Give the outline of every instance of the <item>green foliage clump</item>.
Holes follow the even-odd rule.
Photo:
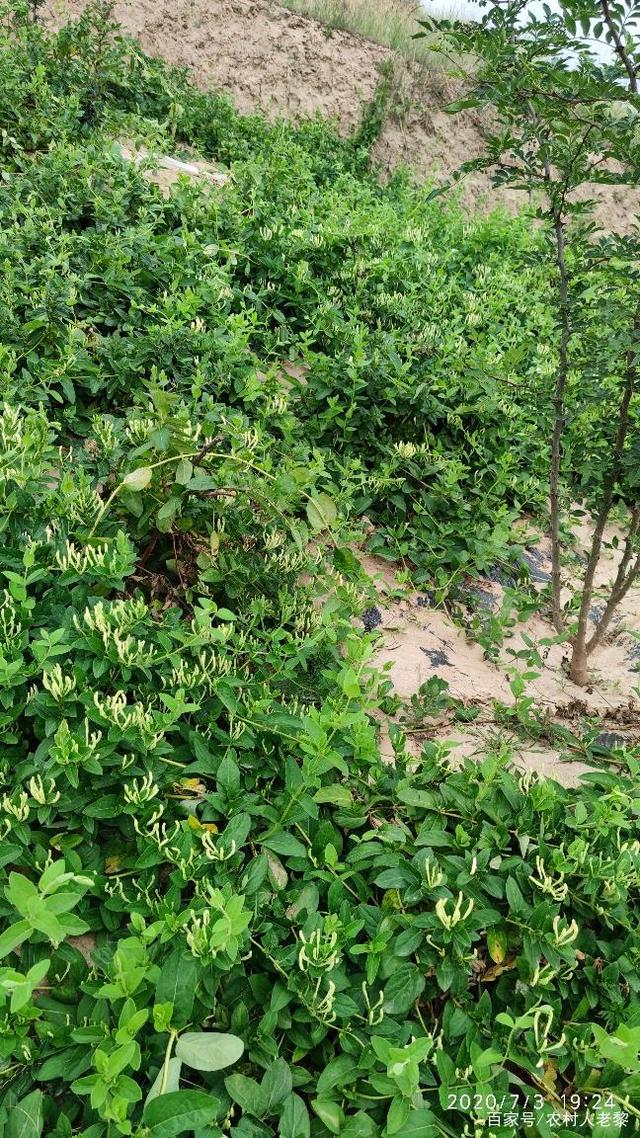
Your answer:
[[[51,40],[20,15],[7,13],[0,60],[2,133],[0,317],[4,410],[0,426],[0,1060],[1,1138],[166,1138],[188,1132],[203,1138],[434,1138],[488,1125],[497,1102],[531,1101],[540,1138],[570,1132],[555,1120],[565,1096],[599,1094],[621,1118],[616,1136],[638,1116],[638,775],[592,774],[578,792],[509,771],[500,755],[453,770],[442,750],[428,744],[417,763],[394,732],[395,764],[381,760],[376,733],[385,687],[370,663],[370,641],[351,620],[363,603],[354,556],[342,544],[349,518],[365,509],[380,522],[389,547],[427,571],[480,564],[505,544],[508,512],[538,502],[543,456],[527,433],[537,414],[531,390],[545,373],[539,338],[549,319],[532,234],[522,220],[464,221],[398,179],[382,190],[367,170],[366,148],[314,121],[295,128],[242,117],[113,35],[106,11],[95,9]],[[222,192],[183,183],[166,199],[113,141],[131,136],[157,146],[190,145],[231,168]],[[500,1125],[501,1138],[531,1132],[518,1118]]]
[[[297,128],[240,117],[222,97],[196,93],[183,78],[142,57],[136,48],[109,36],[98,19],[85,15],[79,29],[62,31],[53,45],[33,28],[0,61],[0,77],[12,96],[5,109],[2,262],[2,361],[23,401],[56,400],[69,426],[109,399],[121,405],[159,373],[181,394],[207,390],[230,404],[250,398],[259,387],[258,372],[275,372],[288,360],[304,367],[304,380],[293,389],[294,410],[308,439],[326,452],[339,480],[346,462],[360,481],[356,504],[380,525],[376,549],[413,560],[423,578],[442,566],[445,574],[486,565],[508,546],[510,513],[540,505],[545,458],[534,389],[545,362],[540,343],[551,333],[545,281],[535,263],[536,238],[525,223],[497,217],[470,223],[455,206],[444,208],[399,176],[383,190],[366,170],[367,153],[358,138],[341,140],[318,120]],[[114,139],[127,135],[150,138],[165,151],[183,143],[232,168],[225,191],[207,196],[186,183],[167,200],[122,155]]]

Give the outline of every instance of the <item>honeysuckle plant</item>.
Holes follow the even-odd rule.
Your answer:
[[[608,1137],[630,1134],[637,1118],[638,917],[637,762],[627,753],[623,772],[595,771],[574,790],[510,769],[506,744],[456,768],[427,734],[444,708],[461,710],[440,683],[424,688],[403,725],[428,737],[419,757],[392,723],[395,762],[382,761],[378,736],[390,688],[372,666],[372,636],[356,619],[372,600],[351,545],[363,537],[357,512],[371,509],[379,524],[371,542],[401,552],[425,578],[445,565],[438,586],[505,549],[511,515],[541,500],[541,453],[530,441],[537,401],[486,381],[486,371],[524,369],[533,386],[549,367],[541,331],[554,329],[546,271],[529,259],[541,241],[525,220],[469,219],[442,208],[399,178],[383,189],[371,175],[362,139],[340,139],[319,121],[293,126],[238,116],[225,99],[202,93],[115,34],[105,9],[95,9],[51,39],[18,8],[4,11],[0,47],[1,103],[0,361],[4,412],[0,425],[0,1129],[1,1138],[166,1138],[187,1133],[203,1138],[452,1138],[489,1129],[494,1100],[533,1102],[539,1138],[565,1133],[555,1120],[563,1100],[611,1099]],[[233,168],[223,196],[180,184],[167,199],[111,142],[129,135],[187,145]],[[514,1111],[500,1119],[500,1138],[519,1138],[533,1129]]]

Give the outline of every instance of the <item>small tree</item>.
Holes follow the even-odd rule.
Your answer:
[[[554,373],[540,412],[550,431],[549,507],[552,550],[551,615],[558,634],[572,630],[571,680],[586,684],[588,658],[603,639],[618,605],[640,573],[637,539],[640,521],[636,403],[640,346],[640,244],[636,236],[601,231],[592,195],[595,185],[638,185],[640,169],[640,98],[638,91],[640,40],[636,30],[640,8],[607,0],[561,0],[554,11],[545,6],[543,17],[528,11],[527,0],[479,0],[486,13],[477,24],[438,23],[442,49],[468,83],[468,94],[448,109],[454,111],[470,107],[490,108],[491,127],[487,130],[484,156],[465,164],[460,173],[488,168],[496,185],[508,185],[528,193],[541,223],[554,286],[557,333]],[[562,605],[562,553],[561,522],[564,489],[582,489],[596,507],[596,521],[577,616]],[[607,521],[620,501],[628,507],[628,523],[618,571],[594,631],[589,632],[589,618]],[[580,439],[575,428],[582,405],[591,408],[587,421],[593,436]],[[435,27],[424,23],[431,38]]]

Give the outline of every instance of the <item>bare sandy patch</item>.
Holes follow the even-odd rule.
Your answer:
[[[454,716],[437,716],[423,729],[408,730],[407,744],[411,752],[418,755],[425,740],[453,743],[452,761],[469,756],[479,757],[504,744],[511,752],[515,765],[572,786],[589,767],[580,761],[565,762],[566,754],[542,733],[534,740],[524,732],[510,731],[494,712],[496,704],[513,709],[517,701],[510,684],[516,674],[535,673],[527,683],[525,695],[532,698],[535,710],[551,724],[580,731],[585,723],[598,721],[604,730],[616,730],[632,745],[640,741],[640,587],[632,588],[622,603],[611,631],[592,658],[589,686],[580,688],[567,678],[568,642],[560,642],[543,609],[503,630],[504,638],[492,660],[446,607],[433,607],[431,596],[412,589],[401,591],[397,577],[400,566],[360,551],[361,564],[377,588],[380,640],[375,653],[375,663],[386,670],[395,692],[407,706],[433,676],[447,682],[449,695],[465,708],[474,708],[477,718],[473,723],[457,723]],[[605,535],[605,546],[596,579],[593,616],[595,622],[621,555],[620,530],[610,525]],[[505,597],[505,586],[484,578],[465,580],[465,595],[487,612],[499,613]],[[549,542],[539,534],[531,537],[525,551],[537,590],[543,590],[551,571]],[[588,520],[575,525],[573,559],[566,565],[565,601],[579,585],[579,568],[590,543],[591,527]],[[394,753],[387,735],[382,741],[387,759]],[[539,652],[540,662],[531,662],[531,647]]]
[[[146,180],[159,186],[164,197],[169,197],[173,186],[177,184],[182,177],[197,181],[204,188],[225,186],[230,176],[217,170],[210,163],[197,158],[184,159],[150,152],[146,147],[138,147],[126,141],[116,145],[123,159],[130,161],[139,166]]]

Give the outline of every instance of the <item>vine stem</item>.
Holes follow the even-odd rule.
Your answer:
[[[256,472],[268,481],[277,482],[277,477],[269,473],[255,463],[232,453],[215,452],[202,447],[200,451],[180,454],[159,460],[142,468],[151,471],[172,463],[178,463],[184,460],[198,460],[205,457],[236,462]],[[89,537],[93,537],[99,524],[120,492],[128,487],[124,479],[114,489],[102,506],[97,516]],[[308,501],[313,501],[313,496],[300,488],[299,492],[302,497]]]
[[[162,1071],[162,1078],[159,1092],[159,1096],[165,1093],[167,1086],[169,1074],[169,1065],[174,1043],[178,1035],[177,1031],[172,1029],[170,1033],[165,1053]]]

